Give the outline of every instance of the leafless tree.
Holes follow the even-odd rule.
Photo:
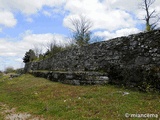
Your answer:
[[[36,44],[38,45],[33,45],[34,47],[34,49],[33,49],[35,53],[35,54],[37,57],[41,54],[42,54],[43,49],[43,45],[41,44]]]
[[[84,16],[81,15],[77,18],[72,18],[70,19],[71,27],[69,29],[71,30],[73,35],[72,36],[75,41],[76,44],[80,46],[84,45],[89,43],[91,32],[90,30],[92,26],[92,22]]]
[[[151,4],[152,6],[155,1],[156,0],[154,0],[143,0],[142,3],[141,7],[142,5],[142,9],[144,9],[146,13],[144,20],[146,21],[146,31],[150,31],[156,29],[157,25],[158,21],[159,23],[160,18],[156,12],[156,10],[155,9],[151,11]],[[151,19],[154,19],[154,23],[153,20],[151,23]]]
[[[56,42],[57,40],[55,36],[51,41],[47,41],[49,42],[45,44],[44,47],[46,48],[46,52],[44,53],[44,57],[48,56],[52,56],[59,52],[60,52],[64,49],[62,45],[60,45]]]

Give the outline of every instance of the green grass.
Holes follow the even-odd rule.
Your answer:
[[[36,116],[42,116],[47,120],[103,120],[125,120],[125,113],[130,113],[134,114],[139,113],[143,114],[145,113],[158,114],[160,117],[160,95],[155,93],[156,94],[150,93],[143,93],[136,91],[132,91],[121,88],[118,88],[114,86],[109,85],[103,86],[75,86],[52,82],[43,78],[37,78],[31,75],[23,75],[17,78],[10,80],[7,76],[0,78],[0,102],[8,105],[8,106],[16,108],[20,112],[26,112]],[[129,92],[130,94],[123,96],[121,92]],[[0,120],[4,117],[0,114]],[[131,118],[134,120],[135,118]]]

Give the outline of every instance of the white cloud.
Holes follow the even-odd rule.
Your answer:
[[[142,20],[144,17],[146,13],[145,12],[142,8],[141,10],[141,2],[143,1],[131,0],[133,1],[123,0],[73,0],[67,0],[65,7],[65,10],[69,12],[68,16],[65,17],[64,22],[64,26],[68,27],[69,25],[69,18],[78,15],[83,14],[87,16],[94,24],[93,29],[103,29],[111,32],[119,29],[132,28],[137,27],[137,25],[144,24],[145,24],[145,21]],[[160,0],[156,0],[154,4],[151,7],[151,9],[155,9],[160,15]],[[143,27],[138,26],[141,28]]]
[[[64,35],[56,34],[47,33],[45,34],[34,34],[30,31],[26,31],[25,33],[20,35],[21,36],[17,38],[20,39],[20,40],[16,42],[12,42],[8,39],[0,39],[0,56],[17,56],[22,57],[25,53],[27,51],[30,49],[33,49],[35,45],[42,45],[43,47],[52,42],[54,42],[59,45],[64,45],[68,43],[69,42]]]
[[[49,8],[42,11],[42,14],[48,17],[56,18],[58,15],[64,15],[65,14],[65,10],[64,12],[63,8],[55,6],[54,8]]]
[[[7,11],[0,11],[0,17],[1,15],[0,24],[5,26],[6,27],[12,27],[16,25],[17,24],[17,20],[15,19],[13,14],[11,12]]]
[[[65,36],[57,34],[45,33],[47,34],[28,34],[23,36],[23,41],[22,41],[24,45],[24,42],[27,46],[29,43],[31,47],[32,44],[32,46],[41,44],[45,46],[46,45],[49,43],[54,42],[55,44],[62,45],[67,44],[67,41],[65,40]]]
[[[3,9],[12,10],[16,10],[21,12],[27,15],[35,14],[40,11],[43,7],[43,6],[47,6],[51,7],[63,5],[61,4],[64,3],[65,0],[58,0],[60,1],[54,0],[0,0],[0,8]]]
[[[124,36],[127,36],[131,34],[135,34],[140,32],[140,30],[136,28],[130,28],[128,29],[127,27],[126,29],[122,29],[118,30],[115,32],[111,32],[107,31],[99,32],[94,33],[94,36],[104,37],[106,41],[107,40],[113,38]]]
[[[94,24],[93,29],[105,29],[109,31],[118,30],[116,29],[124,28],[133,27],[136,25],[136,21],[132,18],[134,17],[126,11],[121,9],[116,9],[110,8],[103,2],[101,2],[97,0],[77,0],[71,1],[73,0],[68,0],[66,4],[65,9],[71,13],[64,19],[64,24],[67,28],[69,24],[69,18],[77,15],[81,15],[82,14],[87,16]]]
[[[1,3],[0,8],[12,10],[17,10],[23,12],[21,13],[30,14],[36,13],[40,8],[41,10],[42,4],[43,6],[42,1],[30,0],[24,0],[26,1],[18,0],[7,0],[3,1],[5,0],[0,0]]]
[[[27,18],[26,21],[30,23],[34,22],[33,21],[33,19],[31,18]]]
[[[67,18],[76,14],[85,14],[93,21],[94,25],[93,29],[106,29],[110,31],[117,29],[129,27],[134,27],[138,21],[138,20],[133,19],[133,16],[139,17],[142,10],[138,8],[140,8],[140,2],[142,1],[131,0],[133,1],[123,0],[73,0],[37,0],[24,0],[26,1],[18,0],[0,0],[0,9],[2,9],[10,11],[19,11],[27,15],[35,14],[39,12],[43,9],[44,6],[51,7],[54,11],[59,13],[62,12],[63,8],[61,7],[64,7],[64,11],[69,13],[68,17],[67,15],[64,21],[64,25],[67,26]],[[154,3],[153,8],[156,8],[156,10],[160,11],[160,6],[159,8],[160,1],[156,0],[155,5]],[[43,14],[44,14],[50,17],[52,13],[44,9]],[[29,21],[33,21],[30,19],[26,20]]]
[[[127,11],[136,11],[139,7],[139,3],[142,1],[134,0],[129,1],[127,0],[104,0],[103,3],[104,5],[111,9],[121,9]]]
[[[0,21],[0,25],[2,25],[6,27],[14,27],[17,23],[17,21],[15,17],[14,18],[14,13],[19,12],[23,14],[28,17],[27,18],[26,21],[29,22],[33,22],[33,20],[30,15],[37,14],[42,10],[43,10],[44,5],[46,7],[51,7],[52,9],[56,7],[60,9],[61,7],[65,2],[65,0],[58,0],[60,1],[54,0],[37,0],[39,1],[35,0],[0,0],[0,14],[1,18]],[[49,12],[45,11],[44,13],[45,15],[49,15]],[[2,31],[2,28],[0,28],[0,31]]]
[[[45,10],[44,12],[43,10],[43,14],[46,16],[50,16],[49,17],[53,14],[50,12]]]

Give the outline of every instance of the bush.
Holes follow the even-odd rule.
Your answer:
[[[11,73],[15,72],[15,71],[13,67],[7,67],[4,72],[7,74],[7,73]]]
[[[15,72],[18,74],[23,74],[24,72],[24,68],[18,68],[20,69],[16,69]]]
[[[34,51],[31,49],[27,52],[26,51],[24,58],[23,56],[23,61],[24,63],[31,62],[37,58]]]
[[[62,51],[63,51],[64,48],[55,44],[51,44],[50,46],[50,50],[48,50],[45,54],[45,56],[49,56],[49,57],[53,56],[58,53]]]

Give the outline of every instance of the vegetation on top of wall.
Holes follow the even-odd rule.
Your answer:
[[[36,59],[37,56],[36,56],[34,51],[31,49],[27,52],[26,51],[24,58],[23,56],[23,61],[24,63],[31,62]]]
[[[62,46],[51,43],[50,46],[50,48],[44,53],[43,58],[47,58],[51,57],[60,52],[66,49],[66,47],[62,47]]]
[[[69,48],[71,47],[69,46],[62,46],[51,43],[49,47],[46,52],[42,54],[43,53],[37,54],[36,55],[36,51],[31,49],[27,52],[26,52],[24,57],[23,58],[23,62],[26,63],[30,62],[43,60],[54,56],[56,54]]]

